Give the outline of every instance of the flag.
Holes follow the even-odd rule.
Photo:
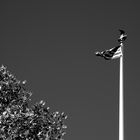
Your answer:
[[[125,41],[127,37],[127,35],[126,35],[124,30],[119,29],[120,33],[120,35],[118,39],[119,44],[120,42],[119,46],[112,48],[111,49],[100,52],[95,52],[95,55],[98,56],[102,57],[107,60],[109,60],[119,58],[123,55],[122,53],[123,41]]]
[[[100,52],[95,52],[95,55],[98,56],[102,57],[107,60],[115,59],[118,58],[122,56],[122,52],[121,43],[119,46],[112,48],[111,49]]]

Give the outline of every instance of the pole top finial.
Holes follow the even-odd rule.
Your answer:
[[[118,38],[118,42],[120,43],[124,43],[122,42],[125,41],[127,37],[127,35],[126,35],[124,30],[120,29],[119,28],[120,33],[120,37]]]

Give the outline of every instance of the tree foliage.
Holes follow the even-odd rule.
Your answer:
[[[64,122],[67,117],[64,113],[54,112],[49,111],[49,107],[45,107],[45,102],[41,100],[40,102],[35,104],[30,107],[29,106],[30,96],[31,98],[32,93],[25,88],[26,81],[21,82],[17,80],[15,76],[8,71],[7,71],[6,67],[2,65],[0,68],[0,140],[62,140],[62,138],[65,133],[64,128],[65,130],[66,126]]]

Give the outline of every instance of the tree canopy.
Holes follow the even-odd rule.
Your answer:
[[[62,140],[62,138],[65,133],[64,128],[65,130],[66,126],[64,122],[67,117],[64,113],[63,111],[62,113],[56,112],[51,112],[49,108],[50,107],[45,107],[45,102],[42,100],[38,103],[35,104],[30,107],[29,106],[29,102],[31,98],[32,93],[26,89],[26,81],[20,81],[12,74],[8,71],[6,67],[2,65],[0,68],[0,140]]]

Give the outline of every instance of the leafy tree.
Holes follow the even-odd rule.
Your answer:
[[[26,81],[21,82],[13,75],[8,71],[7,71],[6,67],[2,65],[0,68],[0,140],[62,140],[62,138],[65,133],[64,128],[65,130],[66,126],[64,122],[67,117],[64,113],[54,112],[49,111],[49,107],[45,107],[45,102],[41,100],[40,102],[35,104],[30,107],[29,106],[30,96],[31,98],[32,93],[25,88]]]

